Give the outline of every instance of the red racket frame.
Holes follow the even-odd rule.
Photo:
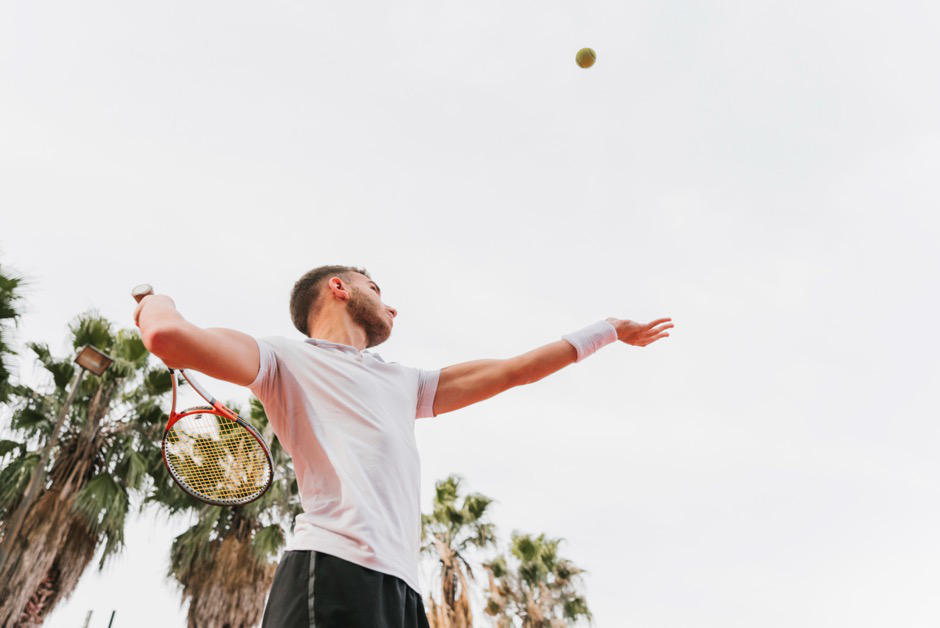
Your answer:
[[[274,468],[270,450],[257,429],[213,397],[199,384],[188,370],[180,368],[179,372],[194,390],[211,405],[189,408],[179,413],[176,412],[177,398],[177,383],[176,370],[170,369],[172,381],[172,406],[170,415],[165,428],[161,449],[164,464],[170,476],[179,487],[189,495],[200,501],[214,505],[232,507],[244,505],[255,501],[264,495],[270,488],[273,482]],[[270,471],[267,483],[262,491],[248,501],[216,500],[197,494],[188,488],[182,479],[177,477],[167,459],[166,448],[168,435],[173,426],[180,420],[191,415],[208,413],[214,414],[235,422],[249,433],[260,445],[266,457]]]

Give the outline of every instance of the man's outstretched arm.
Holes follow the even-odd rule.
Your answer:
[[[149,351],[163,360],[168,367],[194,369],[211,377],[240,385],[247,385],[253,382],[258,373],[260,365],[260,355],[257,343],[251,336],[231,329],[217,328],[203,329],[185,320],[176,309],[175,304],[171,298],[165,295],[149,295],[141,300],[135,312],[135,321],[140,329],[142,340]]]
[[[535,382],[577,361],[580,355],[583,360],[585,349],[576,349],[575,344],[566,340],[559,340],[512,358],[500,360],[477,360],[442,368],[433,406],[434,415],[453,411],[489,398],[514,387]],[[642,347],[669,335],[665,330],[674,327],[670,318],[658,319],[646,325],[627,320],[610,318],[606,321],[612,325],[616,334],[616,339],[630,345]]]

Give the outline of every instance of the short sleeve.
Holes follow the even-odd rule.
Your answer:
[[[277,374],[277,364],[275,338],[256,339],[259,348],[260,360],[259,371],[254,381],[247,387],[263,402],[267,398]]]
[[[416,369],[418,373],[418,390],[416,414],[415,419],[423,418],[434,417],[433,405],[438,385],[440,373],[440,369],[433,370],[429,371],[420,369]]]

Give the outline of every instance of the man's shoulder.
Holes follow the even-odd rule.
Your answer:
[[[309,338],[293,338],[281,336],[267,336],[256,339],[260,347],[268,346],[273,353],[279,357],[301,359],[307,360],[310,359],[315,360],[320,356],[329,352],[329,347],[321,346],[321,341]]]
[[[278,344],[300,342],[299,340],[278,335],[271,335],[267,336],[263,336],[256,338],[260,342],[267,342],[270,344]]]
[[[303,339],[290,338],[276,335],[255,338],[261,348],[267,347],[277,355],[296,352],[299,349],[307,346]]]

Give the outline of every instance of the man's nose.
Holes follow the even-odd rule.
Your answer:
[[[397,317],[397,311],[396,309],[391,307],[387,307],[388,312],[390,313],[393,318]]]

